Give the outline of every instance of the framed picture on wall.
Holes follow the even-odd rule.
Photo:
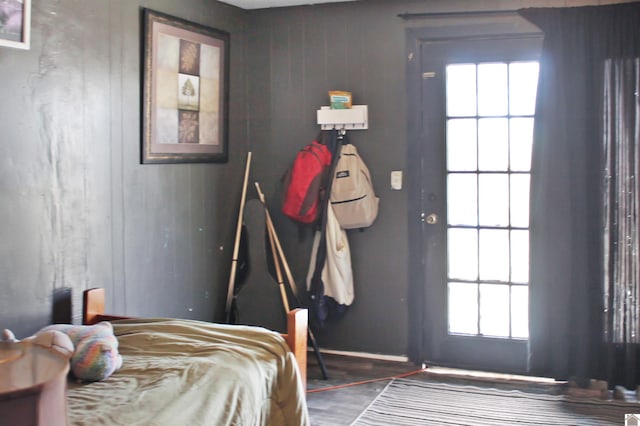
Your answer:
[[[30,31],[31,9],[31,0],[0,0],[0,46],[4,46],[22,49],[30,49]]]
[[[142,163],[185,163],[226,162],[228,158],[229,33],[148,9],[144,9],[143,73],[142,150]]]

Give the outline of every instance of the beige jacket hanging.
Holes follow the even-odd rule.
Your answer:
[[[329,297],[333,298],[337,303],[344,305],[351,305],[354,299],[354,287],[349,244],[346,232],[340,225],[337,220],[330,204],[329,203],[327,210],[326,241],[327,249],[326,261],[322,273],[322,280],[324,284],[324,294]],[[311,281],[315,267],[317,251],[321,235],[320,231],[316,231],[314,238],[307,277],[307,289],[309,290],[311,286]]]

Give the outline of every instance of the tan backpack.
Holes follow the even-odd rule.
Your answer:
[[[379,200],[374,191],[369,170],[365,163],[359,155],[355,146],[351,144],[346,144],[342,147],[339,159],[336,166],[331,189],[330,201],[337,219],[343,229],[363,228],[370,226],[375,220],[378,214]]]

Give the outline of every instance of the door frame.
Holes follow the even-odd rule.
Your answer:
[[[440,25],[406,29],[406,56],[407,126],[407,156],[408,242],[409,246],[408,269],[409,287],[408,302],[409,332],[407,353],[410,360],[417,363],[422,363],[430,357],[425,351],[426,343],[436,337],[441,332],[428,323],[424,313],[431,295],[425,283],[426,279],[427,258],[425,254],[428,249],[425,218],[427,201],[423,183],[429,172],[425,168],[423,161],[425,143],[431,135],[431,129],[424,126],[425,111],[422,111],[421,88],[422,83],[421,66],[421,43],[428,43],[479,39],[537,37],[542,37],[541,31],[514,12],[513,16],[503,17],[468,17],[469,24]]]

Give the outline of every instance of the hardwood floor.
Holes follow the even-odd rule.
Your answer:
[[[307,400],[312,426],[336,426],[349,425],[375,398],[391,380],[384,380],[336,389],[324,390],[322,389],[363,381],[394,376],[416,370],[420,368],[412,363],[365,359],[329,354],[322,355],[328,374],[328,380],[322,379],[321,370],[314,355],[309,353],[307,385]]]
[[[408,362],[387,361],[327,354],[322,354],[328,373],[328,380],[322,379],[321,371],[314,354],[308,353],[307,400],[312,426],[337,426],[350,425],[389,383],[390,379],[375,381],[358,385],[332,389],[334,387],[369,380],[392,377],[416,371],[420,367]],[[432,382],[451,383],[460,383],[480,386],[497,387],[503,389],[514,389],[553,394],[566,392],[567,383],[537,378],[431,367],[425,371],[414,374],[410,378]]]

